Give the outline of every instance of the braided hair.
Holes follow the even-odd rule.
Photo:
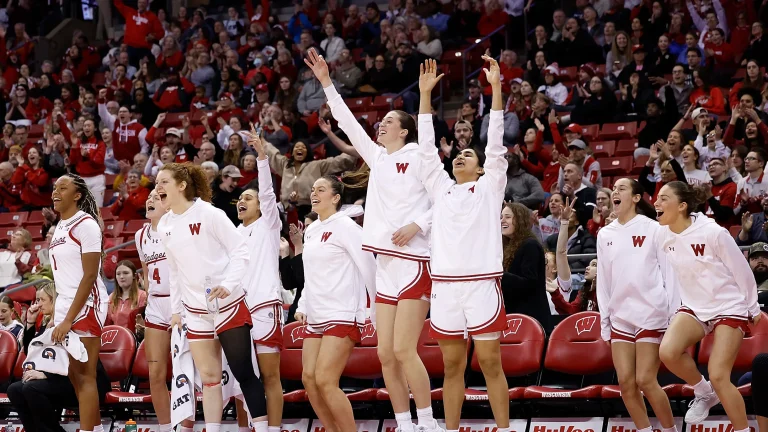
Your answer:
[[[101,248],[102,250],[101,257],[102,263],[105,257],[104,248],[104,237],[103,233],[104,227],[100,214],[100,208],[91,192],[87,186],[83,178],[76,174],[72,173],[68,173],[64,175],[71,179],[74,186],[81,195],[80,199],[76,203],[77,207],[84,212],[92,217],[98,224],[102,232],[101,241]]]

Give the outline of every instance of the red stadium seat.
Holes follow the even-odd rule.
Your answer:
[[[15,212],[11,213],[0,213],[0,227],[16,227],[21,226],[27,220],[28,216],[28,212]]]
[[[731,226],[729,230],[730,234],[735,238],[738,235],[741,230],[741,225],[733,225],[735,226]]]
[[[743,373],[752,370],[752,362],[758,354],[765,352],[765,347],[768,346],[768,314],[761,312],[762,317],[757,326],[750,326],[750,332],[744,338],[739,349],[733,368],[733,372]],[[712,332],[701,341],[697,360],[698,366],[707,366],[711,356],[714,345],[714,338]],[[693,387],[689,385],[684,385],[682,391],[682,397],[694,397]],[[741,389],[741,391],[751,392],[751,389]]]
[[[501,346],[502,366],[506,377],[517,377],[529,375],[539,372],[543,360],[546,337],[543,327],[536,319],[522,314],[508,314],[506,318],[509,328],[503,332],[500,341]],[[465,400],[487,400],[487,392],[479,390],[466,389],[465,394]],[[509,396],[511,400],[524,398],[525,387],[514,387],[509,390]],[[476,353],[472,354],[470,365],[472,370],[480,372],[481,368]]]
[[[638,156],[634,161],[634,165],[632,169],[632,174],[640,174],[645,166],[646,166],[648,159],[649,161],[649,156]]]
[[[133,385],[137,387],[139,382],[145,381],[149,381],[149,371],[144,342],[139,345],[133,364],[131,374]],[[152,402],[151,394],[147,393],[123,392],[113,391],[106,394],[106,403],[110,404],[123,403],[143,403],[148,404]],[[170,381],[173,375],[170,351],[168,355],[166,381]]]
[[[549,339],[544,365],[544,369],[567,374],[583,376],[597,374],[613,370],[612,356],[609,344],[602,340],[600,333],[600,315],[596,312],[580,312],[566,318],[554,329]],[[544,386],[532,386],[525,389],[524,395],[525,399],[572,398],[579,399],[591,399],[600,398],[602,385],[590,385],[582,388],[568,389]]]
[[[38,139],[43,137],[45,131],[44,126],[43,124],[34,123],[30,125],[28,133],[28,137],[31,139],[32,138]]]
[[[292,381],[301,381],[302,377],[302,348],[305,335],[305,326],[297,322],[292,322],[285,326],[283,330],[283,350],[281,351],[280,366],[280,373],[281,379]],[[305,390],[301,389],[299,390],[291,391],[284,394],[284,401],[290,403],[296,403],[307,402],[308,400]]]
[[[106,187],[111,188],[113,187],[115,179],[116,179],[117,175],[115,174],[105,174],[105,181]]]
[[[31,234],[33,242],[34,241],[40,241],[44,240],[43,233],[43,226],[41,225],[37,225],[35,226],[29,226],[25,228]]]
[[[175,127],[176,128],[180,127],[182,123],[181,120],[184,117],[189,116],[188,112],[183,113],[168,113],[164,121],[161,126],[165,128]]]
[[[134,334],[126,328],[114,325],[105,326],[101,335],[101,344],[99,356],[107,374],[113,382],[125,380],[130,374],[136,352],[136,340]]]
[[[594,142],[590,142],[590,146],[593,151],[593,157],[598,158],[613,157],[615,149],[616,143],[615,141],[598,141]]]
[[[116,220],[116,218],[109,207],[102,207],[100,210],[100,214],[102,219],[105,223],[108,221],[112,221]]]
[[[393,96],[375,96],[369,108],[381,112],[388,112],[391,108],[391,103],[394,98]],[[403,102],[402,98],[398,98],[394,100],[394,109],[402,109]]]
[[[612,123],[604,124],[600,132],[599,137],[601,139],[613,139],[615,140],[633,138],[637,132],[637,126],[635,122],[628,122],[624,123]]]
[[[590,141],[597,139],[600,130],[600,126],[596,124],[592,125],[582,125],[583,132],[582,137]]]
[[[361,118],[365,120],[371,126],[375,125],[375,124],[378,120],[378,112],[376,111],[367,111],[369,112],[365,112],[357,113],[356,116],[359,120]]]
[[[377,379],[382,377],[382,371],[377,352],[378,341],[376,331],[372,323],[367,322],[361,331],[361,341],[359,345],[354,347],[341,376],[358,379],[370,380]],[[375,401],[378,389],[374,388],[366,388],[346,395],[350,401]]]
[[[0,228],[0,242],[10,242],[11,238],[14,233],[18,228],[14,227],[7,227],[3,228]]]
[[[368,110],[371,102],[371,97],[360,97],[358,98],[351,98],[345,99],[345,102],[352,112],[364,112]]]
[[[37,210],[35,211],[31,211],[26,219],[22,224],[23,226],[36,225],[44,225],[45,219],[41,210]]]
[[[22,351],[20,351],[16,359],[15,364],[12,371],[12,380],[15,381],[19,380],[22,378],[24,370],[23,369],[23,364],[26,358],[26,354]],[[6,404],[10,404],[10,401],[6,393],[0,393],[0,405]],[[7,382],[10,377],[5,379],[1,382]]]
[[[565,67],[560,69],[558,74],[561,80],[566,81],[576,81],[578,78],[578,68],[574,66],[569,67]]]
[[[19,345],[15,336],[9,332],[4,330],[0,330],[0,382],[7,382],[12,376],[16,364],[19,351]]]
[[[35,254],[39,251],[46,248],[47,242],[43,241],[39,241],[37,242],[33,242],[30,247],[30,251],[34,254]]]
[[[623,176],[631,173],[634,162],[633,158],[630,156],[624,156],[622,157],[617,157],[598,159],[600,165],[601,173],[605,176]]]
[[[638,146],[638,143],[636,139],[624,139],[618,141],[616,148],[615,156],[633,156],[635,150]]]
[[[137,219],[133,220],[127,221],[121,235],[126,237],[133,238],[136,232],[143,228],[144,224],[151,222],[147,219]]]
[[[106,237],[117,237],[121,235],[124,227],[124,221],[115,220],[117,221],[104,222],[104,232]]]

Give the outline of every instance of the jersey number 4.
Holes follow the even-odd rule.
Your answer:
[[[152,279],[158,284],[162,283],[161,282],[161,279],[159,273],[159,269],[157,268],[155,268],[152,275]]]

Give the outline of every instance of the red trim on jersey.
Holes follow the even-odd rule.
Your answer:
[[[432,281],[449,282],[459,282],[476,281],[490,279],[495,279],[500,278],[503,274],[503,272],[494,272],[492,273],[479,274],[465,275],[432,275]]]
[[[431,321],[430,326],[430,336],[434,339],[465,339],[463,330],[459,331],[452,331],[441,329],[434,324],[434,321]]]
[[[362,250],[378,254],[385,255],[408,260],[417,261],[429,261],[431,257],[427,256],[421,256],[412,254],[408,254],[403,252],[384,249],[379,248],[369,245],[364,244],[362,247]]]
[[[144,262],[148,265],[150,264],[154,264],[161,261],[166,260],[166,257],[162,257],[154,260]]]
[[[74,237],[73,232],[73,231],[79,224],[88,219],[94,220],[89,215],[85,215],[79,220],[74,223],[69,229],[68,234],[71,239],[79,246],[82,248],[81,243],[78,239]]]
[[[170,325],[169,323],[165,323],[157,324],[152,322],[148,319],[146,319],[145,322],[145,328],[156,329],[156,330],[165,331],[169,331],[171,330]]]
[[[743,316],[729,315],[719,315],[706,322],[702,321],[696,316],[695,312],[686,306],[683,306],[678,309],[677,313],[682,313],[691,316],[699,322],[704,328],[706,334],[710,333],[718,326],[723,325],[742,330],[743,334],[746,336],[750,334],[749,319]]]
[[[331,337],[344,338],[349,337],[355,344],[359,344],[361,341],[361,335],[359,326],[355,325],[334,325],[327,327],[320,333],[314,333],[310,331],[305,332],[305,339],[312,338],[322,338],[327,336]]]
[[[164,298],[170,297],[170,295],[168,294],[156,294],[152,293],[154,294],[150,294],[151,297]]]
[[[251,314],[255,313],[258,309],[269,306],[277,305],[281,305],[281,301],[277,299],[273,300],[270,300],[266,302],[261,303],[255,306],[250,307],[249,311]]]
[[[635,334],[619,330],[613,327],[611,329],[611,341],[620,341],[632,343],[636,343],[642,339],[652,339],[661,338],[666,330],[653,330],[641,329]]]
[[[215,328],[216,334],[218,335],[228,330],[245,326],[252,327],[252,319],[245,302],[242,298],[234,304],[234,313],[227,319]]]

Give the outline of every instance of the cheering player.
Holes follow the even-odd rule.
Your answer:
[[[270,432],[279,432],[281,427],[283,400],[280,378],[280,350],[282,346],[282,321],[281,286],[279,271],[280,231],[282,226],[267,155],[262,142],[253,127],[251,132],[244,133],[248,138],[248,144],[257,152],[258,188],[248,187],[242,192],[237,203],[238,218],[243,222],[237,229],[245,239],[250,253],[250,267],[243,284],[253,323],[251,334],[256,350],[259,368],[264,385],[267,399],[268,427]]]
[[[160,219],[168,211],[161,201],[158,192],[153,189],[146,202],[146,215],[151,221],[135,234],[135,242],[142,265],[142,272],[144,276],[144,284],[149,294],[145,314],[145,351],[149,369],[149,381],[153,404],[159,423],[159,432],[168,432],[172,430],[171,423],[170,396],[167,387],[167,363],[170,350],[170,322],[172,315],[169,281],[169,271],[164,248],[157,229]],[[182,432],[192,431],[193,423],[185,420],[182,424]]]
[[[366,322],[366,300],[374,298],[375,294],[367,296],[366,289],[373,291],[375,287],[375,261],[372,253],[362,250],[362,230],[357,223],[340,210],[343,185],[335,176],[324,176],[315,181],[310,197],[313,212],[320,218],[306,229],[303,254],[305,284],[296,314],[296,320],[306,324],[306,333],[302,350],[302,380],[312,407],[322,423],[335,432],[353,432],[357,430],[350,402],[339,387],[339,379],[355,344],[361,341],[360,327]]]
[[[464,372],[466,368],[466,336],[471,335],[486,382],[489,399],[498,430],[509,431],[509,405],[508,386],[501,364],[499,337],[507,325],[500,285],[503,268],[503,249],[499,223],[507,177],[506,149],[503,145],[503,106],[498,62],[488,56],[482,56],[491,66],[484,71],[493,91],[486,154],[475,148],[462,149],[453,162],[454,182],[443,168],[434,141],[434,130],[432,122],[431,91],[443,76],[436,76],[436,61],[428,60],[422,65],[419,85],[421,96],[419,120],[420,154],[425,171],[424,184],[434,205],[431,240],[432,250],[431,261],[433,285],[431,311],[431,333],[439,342],[445,367],[444,396],[447,430],[458,430],[464,396]]]
[[[612,357],[620,385],[622,399],[639,432],[653,432],[642,395],[648,399],[665,432],[675,432],[676,428],[670,404],[666,394],[657,382],[657,375],[660,364],[659,355],[659,344],[672,316],[680,303],[675,284],[668,275],[665,284],[666,260],[659,242],[661,226],[655,220],[655,209],[642,198],[644,190],[636,180],[625,178],[616,181],[611,195],[617,219],[599,230],[597,240],[597,296],[601,317],[601,331],[603,339],[611,342]]]
[[[162,204],[171,210],[161,218],[158,229],[163,242],[170,271],[170,290],[172,309],[171,328],[181,324],[181,312],[185,310],[184,319],[194,362],[203,383],[203,401],[206,429],[210,432],[219,432],[223,407],[221,382],[222,376],[221,350],[223,350],[235,378],[240,383],[246,403],[258,432],[266,432],[266,404],[263,385],[256,375],[253,362],[253,346],[250,334],[251,320],[241,283],[245,276],[249,258],[248,248],[243,238],[229,221],[225,213],[210,204],[211,194],[210,186],[202,169],[190,163],[172,163],[162,166],[156,180],[156,189]]]
[[[685,415],[686,424],[699,424],[707,418],[710,408],[721,402],[736,432],[749,432],[744,401],[738,390],[730,381],[731,371],[744,335],[749,329],[749,321],[756,325],[760,318],[756,283],[748,264],[729,232],[701,213],[692,213],[706,198],[705,192],[680,181],[667,183],[661,190],[655,205],[664,238],[663,249],[678,281],[682,306],[674,317],[661,343],[660,356],[667,368],[694,388],[695,397]],[[710,383],[704,379],[691,356],[685,352],[687,348],[696,344],[709,333],[714,333],[713,347],[708,366]]]
[[[405,112],[397,110],[388,112],[379,126],[377,139],[381,146],[374,142],[360,125],[333,85],[325,59],[311,48],[305,63],[311,68],[323,87],[332,113],[356,150],[371,169],[366,200],[366,218],[363,228],[363,249],[377,254],[376,287],[376,327],[378,339],[378,353],[382,366],[382,371],[399,429],[403,432],[410,432],[414,429],[410,411],[409,387],[413,395],[420,425],[431,431],[439,428],[432,415],[429,376],[416,350],[420,333],[412,330],[423,325],[428,311],[431,286],[429,267],[429,244],[427,234],[432,218],[429,199],[420,179],[422,170],[416,140],[416,125],[412,117]]]
[[[99,207],[82,177],[67,173],[56,181],[52,195],[53,207],[61,216],[50,242],[49,251],[57,295],[54,316],[55,328],[52,335],[53,342],[63,342],[69,332],[73,331],[78,334],[88,353],[88,360],[84,363],[70,357],[69,376],[78,397],[81,431],[86,432],[94,431],[102,432],[96,376],[101,332],[106,318],[108,298],[106,288],[101,278],[101,267],[103,255],[103,238]]]

